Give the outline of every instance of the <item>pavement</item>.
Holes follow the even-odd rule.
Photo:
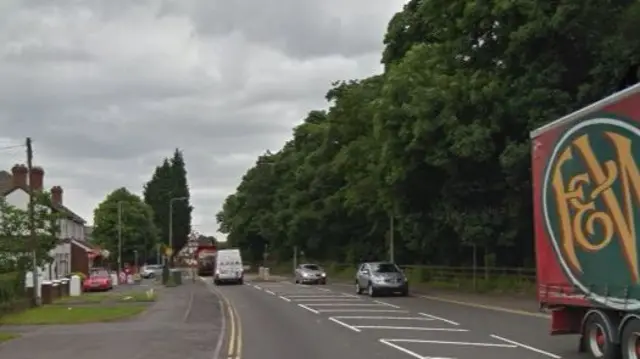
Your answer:
[[[222,307],[218,298],[204,285],[188,283],[178,287],[161,290],[158,301],[139,317],[127,321],[110,323],[98,323],[74,325],[24,326],[0,326],[0,330],[22,332],[21,338],[0,344],[0,358],[23,359],[45,358],[52,359],[86,358],[97,359],[129,358],[134,359],[211,359],[214,355],[224,329],[222,327]]]
[[[266,282],[246,281],[244,285],[219,286],[214,288],[235,308],[242,338],[241,355],[230,353],[229,357],[252,359],[279,359],[285,357],[303,357],[307,359],[362,358],[400,359],[405,358],[438,359],[524,359],[559,358],[575,359],[584,357],[577,353],[577,336],[549,336],[549,320],[545,314],[484,304],[455,302],[442,298],[435,300],[417,296],[371,298],[364,295],[356,295],[350,285],[296,285],[287,280]],[[209,287],[213,287],[210,279],[204,279]]]

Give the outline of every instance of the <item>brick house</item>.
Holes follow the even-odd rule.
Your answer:
[[[63,204],[63,189],[59,186],[53,186],[51,190],[52,205],[51,210],[57,211],[63,215],[59,222],[60,227],[58,244],[48,253],[54,260],[40,269],[44,279],[53,279],[63,277],[72,272],[72,241],[84,239],[84,230],[85,220]],[[12,167],[11,174],[5,171],[0,171],[0,196],[4,197],[8,204],[24,210],[28,210],[29,196],[29,185],[33,191],[42,191],[44,182],[44,170],[40,167],[33,167],[30,174],[25,165],[18,164]]]

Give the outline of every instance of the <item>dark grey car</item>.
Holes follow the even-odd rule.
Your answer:
[[[389,262],[367,262],[360,265],[355,278],[356,293],[360,294],[365,290],[369,296],[376,296],[380,294],[389,294],[398,293],[403,296],[407,296],[409,291],[409,286],[407,278],[399,267],[393,263]]]
[[[301,264],[296,268],[295,273],[295,282],[302,284],[327,284],[327,279],[326,273],[319,265],[313,264]]]

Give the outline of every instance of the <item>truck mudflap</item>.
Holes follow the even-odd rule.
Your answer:
[[[582,319],[588,308],[562,307],[556,307],[551,312],[551,325],[550,334],[553,335],[580,334],[582,327]]]

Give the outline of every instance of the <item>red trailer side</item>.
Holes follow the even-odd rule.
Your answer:
[[[637,165],[640,154],[640,83],[540,128],[532,132],[532,175],[538,294],[539,305],[552,309],[551,334],[582,334],[581,346],[595,357],[608,359],[619,358],[621,344],[632,327],[640,331],[640,316],[629,313],[640,312],[640,269],[637,226],[640,221],[640,171]]]

